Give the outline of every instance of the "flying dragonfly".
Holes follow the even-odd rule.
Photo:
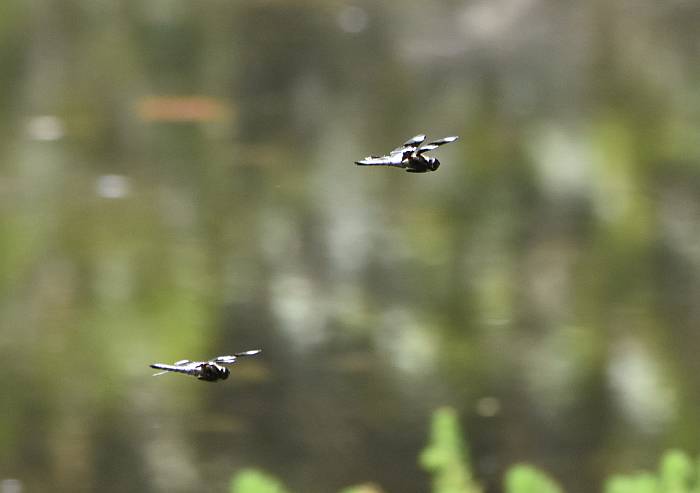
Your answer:
[[[220,356],[207,361],[200,361],[180,360],[171,365],[158,363],[151,364],[149,367],[163,371],[156,373],[152,376],[156,376],[171,372],[182,373],[188,375],[194,376],[198,379],[206,381],[215,382],[219,380],[224,380],[228,378],[230,371],[225,365],[231,365],[235,363],[239,357],[253,356],[259,354],[262,350],[256,349],[224,356]]]
[[[422,145],[426,138],[424,134],[419,134],[406,141],[403,145],[393,150],[388,154],[383,156],[369,156],[359,161],[354,162],[358,165],[369,166],[388,166],[404,168],[407,172],[418,173],[424,173],[430,171],[435,171],[440,165],[440,161],[436,158],[424,155],[425,152],[431,151],[445,144],[453,142],[458,139],[458,136],[451,136],[436,140],[424,145]]]

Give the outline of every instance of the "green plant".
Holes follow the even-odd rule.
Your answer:
[[[275,478],[260,471],[253,469],[247,469],[238,473],[232,480],[230,489],[231,493],[289,493],[282,484]]]
[[[433,475],[433,493],[480,493],[480,488],[473,480],[468,453],[463,441],[461,431],[455,411],[449,407],[436,410],[432,418],[430,443],[420,456],[420,462],[423,468]]]
[[[677,450],[670,450],[664,454],[660,462],[658,475],[643,471],[635,474],[627,475],[615,475],[606,482],[605,493],[700,493],[700,483],[698,476],[700,470],[686,454]]]
[[[531,466],[523,464],[519,464],[510,468],[507,473],[505,479],[505,489],[506,493],[562,493],[561,489],[556,483],[543,473]]]
[[[432,493],[481,493],[481,488],[473,478],[470,459],[456,413],[453,409],[445,407],[435,411],[432,418],[429,443],[420,456],[420,465],[432,475]],[[662,456],[657,474],[642,472],[629,475],[614,475],[605,482],[604,493],[700,493],[700,462],[695,462],[686,454],[677,450],[670,450]],[[510,468],[505,475],[504,488],[505,493],[563,493],[563,489],[543,472],[527,464],[519,464]],[[246,469],[237,474],[231,481],[231,493],[289,493],[277,479],[255,469]],[[369,483],[343,489],[340,493],[381,493],[379,486]]]

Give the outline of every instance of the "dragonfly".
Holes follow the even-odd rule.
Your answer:
[[[156,376],[171,372],[180,373],[193,376],[200,380],[214,382],[227,379],[230,375],[230,371],[225,365],[232,365],[241,357],[253,356],[261,353],[262,349],[255,349],[224,356],[220,356],[206,361],[200,361],[180,360],[171,365],[169,364],[155,363],[150,365],[151,368],[162,370],[152,376]]]
[[[436,158],[424,155],[426,152],[431,151],[443,145],[453,142],[458,139],[458,136],[451,136],[442,138],[423,145],[423,143],[426,139],[426,135],[419,134],[406,141],[405,143],[393,150],[389,154],[382,156],[369,156],[359,161],[354,164],[366,166],[387,166],[403,168],[408,172],[415,173],[423,173],[437,170],[440,165],[440,161]]]

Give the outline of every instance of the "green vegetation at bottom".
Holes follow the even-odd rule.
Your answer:
[[[288,493],[288,490],[282,486],[280,482],[274,478],[260,471],[252,469],[247,469],[237,474],[231,481],[231,493]]]
[[[430,442],[420,455],[420,464],[432,477],[432,493],[482,493],[482,489],[474,479],[470,459],[455,411],[449,407],[436,410],[432,419]],[[700,493],[700,461],[693,461],[682,451],[672,450],[664,453],[657,473],[643,471],[632,475],[614,475],[605,482],[603,493]],[[507,471],[504,481],[504,492],[509,493],[563,493],[563,489],[552,479],[534,467],[524,464],[516,464]],[[289,493],[279,480],[258,470],[246,469],[236,474],[231,481],[231,493]],[[384,493],[379,486],[372,484],[363,484],[343,489],[340,493]]]

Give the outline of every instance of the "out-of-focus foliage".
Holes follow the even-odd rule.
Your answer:
[[[455,410],[450,408],[442,408],[435,412],[432,419],[430,441],[427,447],[423,451],[420,457],[420,462],[423,468],[432,475],[433,493],[481,493],[479,489],[472,479],[472,470],[467,449],[466,449]]]
[[[604,493],[700,493],[700,461],[694,461],[684,452],[677,450],[672,450],[665,453],[660,462],[658,474],[643,472],[627,475],[615,475],[606,482]]]
[[[562,489],[551,479],[539,470],[529,465],[522,464],[511,467],[508,471],[505,478],[505,493],[562,493]]]
[[[444,408],[435,411],[432,418],[430,443],[420,456],[420,462],[432,477],[432,493],[481,493],[482,490],[472,477],[465,441],[454,409]],[[614,475],[605,482],[604,493],[700,493],[700,462],[693,463],[686,453],[676,450],[672,450],[665,453],[661,460],[658,474],[643,472],[630,475]],[[504,485],[504,493],[564,493],[563,489],[544,473],[532,466],[525,464],[518,464],[509,468],[505,474]],[[279,481],[257,470],[244,470],[235,475],[231,483],[231,493],[287,493]],[[343,489],[339,493],[382,493],[381,489],[372,483]]]
[[[277,479],[261,471],[253,469],[249,469],[240,472],[232,479],[230,493],[289,493]]]
[[[364,484],[356,486],[349,487],[344,489],[339,492],[342,493],[383,493],[383,491],[376,485],[370,483]]]
[[[658,493],[658,484],[657,479],[653,474],[640,472],[636,474],[622,476],[618,475],[612,477],[606,481],[605,493]]]

